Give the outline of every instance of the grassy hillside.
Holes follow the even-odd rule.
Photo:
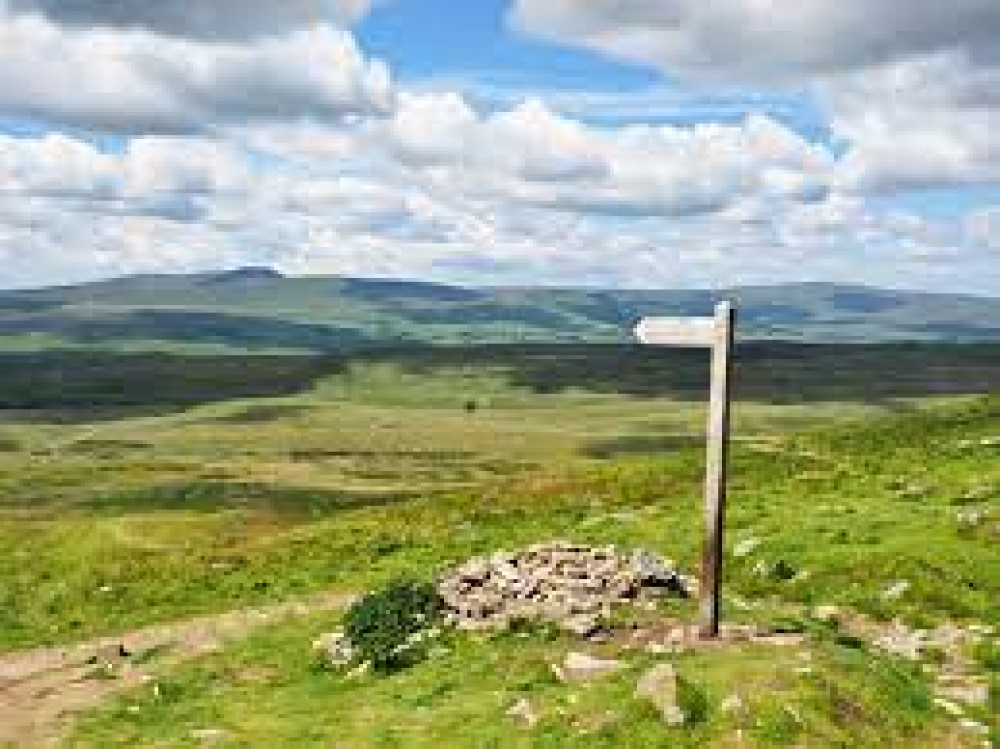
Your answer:
[[[15,644],[86,633],[260,598],[255,583],[267,581],[264,598],[352,580],[352,569],[375,571],[367,545],[383,543],[408,506],[418,513],[481,502],[485,496],[538,504],[538,518],[551,517],[553,531],[606,501],[643,504],[661,495],[696,502],[703,412],[703,362],[695,353],[600,348],[576,350],[576,358],[529,350],[429,351],[335,360],[231,359],[228,371],[211,360],[117,356],[41,366],[36,358],[5,357],[2,368],[7,409],[0,411],[0,513],[5,520],[0,567],[7,572],[0,641]],[[787,448],[788,467],[774,461],[771,450],[791,433],[815,426],[824,447],[868,467],[869,433],[883,440],[895,424],[865,426],[853,445],[845,441],[837,425],[899,413],[918,438],[935,425],[918,415],[933,393],[961,402],[995,388],[1000,348],[977,350],[981,369],[955,367],[950,376],[930,360],[907,359],[891,349],[834,372],[837,350],[787,347],[740,362],[736,435],[758,459],[741,479],[755,495],[790,471],[804,471],[804,483],[840,480],[838,471],[818,474],[827,459],[802,463],[795,448]],[[962,476],[943,490],[946,504],[976,481],[989,483],[992,463],[977,462],[981,475]],[[320,530],[344,517],[363,517],[374,538]],[[322,554],[285,556],[287,543],[322,537]],[[875,457],[871,476],[849,471],[864,487],[897,470]],[[206,564],[232,556],[239,559],[229,575],[216,576]],[[991,409],[979,409],[968,437],[991,428]],[[108,601],[88,595],[106,583],[120,591]],[[936,464],[906,468],[913,476],[946,468]],[[425,559],[450,558],[449,541]],[[902,448],[905,432],[883,448],[893,454]],[[48,379],[51,373],[74,386],[59,391]],[[406,548],[389,539],[387,560]],[[534,524],[504,528],[530,537]],[[972,455],[959,451],[954,457],[964,466]],[[486,505],[468,517],[488,519]],[[568,503],[579,508],[558,520]],[[914,445],[931,454],[932,443]]]
[[[3,359],[9,410],[0,412],[0,651],[68,640],[179,617],[285,600],[323,590],[361,592],[403,573],[425,577],[471,555],[556,538],[652,549],[694,570],[699,548],[703,357],[695,352],[656,352],[628,347],[499,349],[415,351],[314,359],[252,357],[221,360],[147,355]],[[79,723],[70,746],[198,746],[204,729],[220,730],[224,746],[497,747],[795,746],[980,747],[983,739],[934,702],[930,672],[810,620],[811,607],[830,603],[866,621],[999,626],[1000,405],[995,398],[997,347],[800,347],[745,348],[740,366],[725,598],[726,620],[806,630],[806,642],[787,651],[756,645],[679,655],[674,662],[709,702],[704,720],[673,734],[633,694],[635,679],[656,657],[605,648],[627,664],[621,674],[591,687],[568,687],[554,680],[549,664],[581,645],[547,631],[452,640],[447,655],[396,675],[352,680],[316,668],[308,644],[338,623],[329,613],[280,626],[129,692]],[[543,717],[535,728],[520,727],[504,713],[520,697],[530,698]],[[997,668],[996,644],[967,654],[979,674]],[[1000,694],[994,682],[992,703],[966,709],[962,718],[988,725]],[[718,708],[732,691],[741,693],[747,711],[734,716]],[[40,374],[47,371],[76,384],[66,395]],[[687,620],[693,607],[669,603],[663,615]],[[885,595],[904,580],[905,594]]]
[[[428,283],[382,281],[332,277],[283,277],[270,270],[245,269],[237,271],[184,276],[137,276],[69,287],[0,293],[0,348],[20,350],[70,346],[124,350],[176,350],[190,352],[341,351],[404,343],[621,342],[629,339],[631,328],[639,317],[652,314],[707,314],[717,298],[731,298],[740,302],[743,337],[820,341],[957,341],[1000,340],[1000,301],[955,295],[889,291],[831,284],[752,287],[715,291],[644,291],[556,289],[465,289]]]

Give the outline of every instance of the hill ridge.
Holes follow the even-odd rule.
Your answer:
[[[229,270],[187,274],[140,274],[86,283],[25,290],[0,291],[0,348],[13,350],[64,347],[213,351],[338,351],[390,344],[440,344],[628,342],[636,319],[650,315],[707,315],[717,299],[732,298],[739,304],[741,338],[814,342],[1000,341],[1000,299],[929,291],[906,291],[820,281],[710,289],[619,289],[498,286],[482,287],[451,285],[432,281],[335,276],[288,276],[269,268],[251,266]]]

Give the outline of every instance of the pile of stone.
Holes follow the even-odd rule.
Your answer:
[[[590,635],[598,629],[600,616],[609,614],[612,606],[667,594],[686,597],[692,592],[693,581],[680,574],[670,562],[646,551],[622,553],[611,547],[586,547],[563,542],[534,545],[517,553],[497,552],[488,557],[473,558],[439,580],[437,589],[445,604],[447,621],[458,628],[469,630],[507,627],[515,620],[547,620],[581,636]]]

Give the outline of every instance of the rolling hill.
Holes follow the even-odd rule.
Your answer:
[[[746,339],[777,339],[812,342],[1000,341],[1000,300],[950,294],[886,290],[852,285],[812,283],[713,290],[622,290],[523,288],[463,288],[432,283],[336,277],[286,277],[270,269],[245,268],[233,271],[184,275],[140,275],[71,286],[0,292],[0,348],[16,350],[74,347],[123,350],[159,349],[213,352],[329,352],[419,343],[459,344],[628,341],[634,321],[644,315],[708,314],[717,298],[736,299],[741,309],[741,335]]]

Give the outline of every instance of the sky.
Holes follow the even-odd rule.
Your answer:
[[[0,289],[71,283],[134,273],[182,273],[265,265],[287,273],[423,279],[462,284],[668,288],[832,281],[1000,296],[1000,2],[994,0],[410,0],[0,0]]]

